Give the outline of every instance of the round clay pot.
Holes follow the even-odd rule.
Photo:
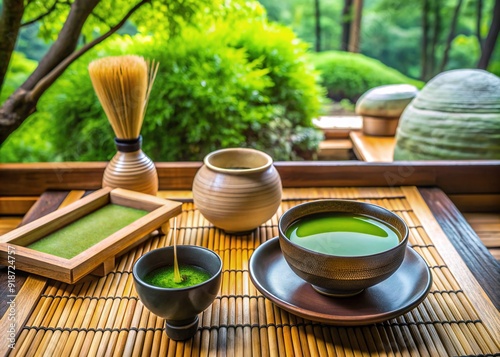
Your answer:
[[[276,213],[281,201],[282,186],[279,174],[273,165],[272,158],[267,154],[257,150],[245,148],[230,148],[216,151],[209,154],[204,158],[204,164],[198,171],[194,179],[192,192],[195,204],[205,218],[217,227],[222,229],[229,233],[246,233],[256,228],[268,220]]]

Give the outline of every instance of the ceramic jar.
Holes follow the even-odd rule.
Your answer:
[[[282,189],[280,176],[273,164],[272,158],[267,154],[257,150],[246,148],[230,148],[216,151],[209,154],[204,158],[204,164],[198,171],[194,179],[192,191],[195,205],[200,211],[204,217],[217,227],[222,229],[228,233],[248,233],[270,219],[276,212],[281,202]]]

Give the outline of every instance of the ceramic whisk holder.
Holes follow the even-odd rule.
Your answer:
[[[204,158],[204,165],[198,170],[193,183],[193,196],[195,204],[205,218],[217,227],[222,229],[228,233],[235,233],[242,234],[250,232],[268,220],[276,213],[281,201],[282,188],[279,174],[273,165],[272,158],[267,154],[257,150],[246,148],[229,148],[212,152]]]
[[[158,190],[158,178],[156,168],[153,162],[142,150],[142,135],[138,139],[126,140],[115,138],[115,143],[118,151],[108,164],[104,172],[102,186],[106,187],[127,189],[152,195],[156,195]]]

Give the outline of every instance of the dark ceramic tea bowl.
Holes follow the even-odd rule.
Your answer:
[[[314,289],[320,293],[331,296],[340,297],[353,296],[391,276],[399,267],[403,261],[405,254],[408,238],[408,228],[406,224],[400,217],[388,210],[377,205],[355,201],[345,200],[326,199],[309,202],[295,206],[288,210],[280,217],[278,226],[280,247],[282,251],[284,258],[292,270],[300,277],[312,285]],[[378,253],[366,255],[359,255],[355,254],[347,256],[322,253],[308,249],[291,241],[286,235],[288,227],[298,220],[313,215],[340,212],[350,214],[362,215],[375,219],[393,227],[399,238],[397,245]]]
[[[174,257],[174,247],[167,247],[156,249],[145,254],[136,261],[133,267],[133,276],[137,293],[144,306],[156,315],[166,320],[166,333],[172,340],[185,340],[190,338],[197,332],[199,320],[198,315],[211,305],[218,293],[221,285],[222,261],[216,253],[203,247],[183,245],[177,247],[177,257],[180,265],[193,265],[204,269],[210,274],[210,278],[199,284],[183,288],[164,288],[148,284],[144,281],[144,277],[155,269],[173,265]]]

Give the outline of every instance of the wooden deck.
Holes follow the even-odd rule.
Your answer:
[[[472,228],[477,234],[483,243],[485,245],[496,260],[500,261],[500,212],[493,212],[489,213],[464,213],[463,215]]]
[[[360,131],[351,131],[348,137],[350,137],[355,155],[360,160],[368,162],[392,162],[393,158],[395,142],[395,137],[393,136],[382,137],[365,135]]]

